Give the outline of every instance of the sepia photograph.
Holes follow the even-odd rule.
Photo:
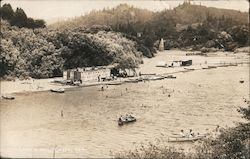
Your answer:
[[[95,158],[134,159],[250,159],[250,31],[249,0],[0,0],[0,158]]]

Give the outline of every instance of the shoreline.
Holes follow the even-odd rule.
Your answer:
[[[246,58],[246,53],[240,53],[234,54],[233,52],[228,55],[228,53],[217,53],[211,57],[205,57],[197,55],[190,56],[186,56],[187,51],[175,50],[169,50],[162,52],[158,52],[155,57],[150,59],[144,58],[144,64],[140,65],[140,69],[141,73],[147,75],[137,76],[139,77],[118,78],[117,80],[109,81],[98,82],[94,81],[91,82],[89,81],[79,86],[65,85],[53,82],[57,80],[63,80],[63,77],[50,78],[46,79],[40,79],[20,80],[18,79],[14,81],[1,81],[0,86],[0,92],[1,96],[4,95],[20,94],[24,93],[41,92],[48,91],[52,89],[56,89],[61,88],[68,89],[80,87],[88,87],[102,85],[106,85],[114,83],[119,83],[121,84],[126,83],[127,80],[134,80],[142,77],[155,76],[174,75],[180,73],[185,73],[194,71],[198,70],[209,69],[220,67],[224,67],[239,65],[239,64],[243,65],[248,64],[249,66],[249,59]],[[164,68],[160,67],[156,67],[156,63],[158,59],[161,60],[165,58],[169,61],[176,59],[178,60],[183,59],[191,59],[195,62],[191,66],[173,67],[174,68],[168,67]],[[218,61],[217,57],[218,58],[224,58],[224,62]],[[148,75],[150,74],[156,74],[154,75]],[[248,61],[243,61],[247,59]],[[151,66],[154,65],[154,67]]]

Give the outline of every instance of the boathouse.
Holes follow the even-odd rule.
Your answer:
[[[113,66],[99,66],[97,67],[91,67],[79,68],[67,70],[63,72],[63,77],[65,80],[78,81],[100,81],[111,78],[111,68],[112,70]]]

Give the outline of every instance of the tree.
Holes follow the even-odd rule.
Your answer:
[[[1,41],[0,50],[1,54],[0,55],[0,77],[4,77],[2,76],[11,74],[11,72],[13,72],[15,65],[18,60],[17,59],[18,54],[19,56],[19,51],[15,48],[11,40],[7,40],[3,39]]]
[[[27,19],[26,27],[29,28],[33,28],[31,29],[35,28],[35,23],[34,19],[30,18],[27,18]]]
[[[17,8],[10,22],[11,25],[14,25],[20,28],[23,27],[25,27],[27,24],[27,16],[24,11],[23,9],[19,8]]]
[[[45,21],[41,19],[36,19],[38,20],[34,20],[34,28],[42,28],[46,27],[45,22]]]
[[[4,4],[0,9],[0,13],[1,17],[5,20],[8,20],[12,19],[14,12],[10,4]]]

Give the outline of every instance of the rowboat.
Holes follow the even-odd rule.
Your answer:
[[[137,79],[129,79],[124,81],[127,83],[138,83],[140,81]]]
[[[211,68],[209,69],[213,68],[217,68],[217,66],[208,66],[208,68]]]
[[[65,89],[61,88],[57,89],[53,89],[49,90],[52,92],[59,93],[64,93],[65,91]]]
[[[166,78],[162,76],[151,76],[153,77],[149,77],[148,80],[161,80]]]
[[[3,95],[2,98],[8,100],[14,100],[16,98],[13,96]]]
[[[192,68],[183,68],[186,70],[190,71],[194,71],[196,69]]]
[[[198,136],[194,137],[173,137],[168,139],[168,142],[194,142],[198,140],[204,139],[204,136]]]
[[[123,83],[118,81],[117,82],[113,82],[106,84],[109,85],[121,85]]]
[[[125,124],[132,123],[132,122],[136,122],[136,118],[134,116],[130,115],[129,116],[121,117],[118,119],[118,125],[121,126]]]
[[[170,79],[175,79],[176,77],[177,76],[169,75],[167,76],[165,76],[165,78]]]

